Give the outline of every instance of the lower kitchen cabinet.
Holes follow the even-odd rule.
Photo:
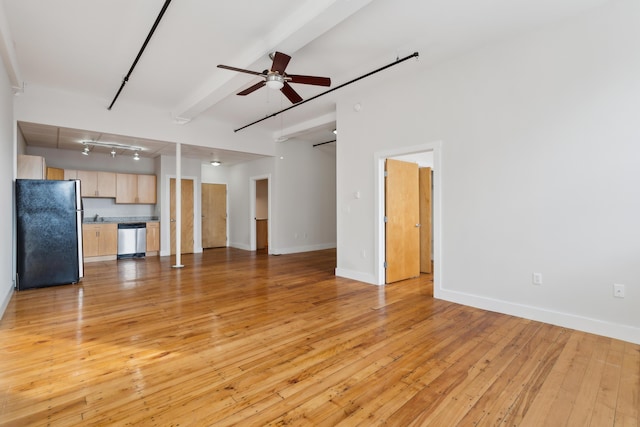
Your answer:
[[[159,222],[146,222],[146,249],[147,255],[153,255],[159,251],[160,243],[160,238],[159,233],[160,231],[159,226]]]
[[[89,257],[94,257],[113,256],[117,255],[117,224],[83,224],[82,228],[83,232],[83,249],[85,260]]]

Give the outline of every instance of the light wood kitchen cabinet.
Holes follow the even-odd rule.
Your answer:
[[[49,180],[64,180],[64,170],[59,168],[49,167],[47,167],[46,172],[46,179]]]
[[[137,175],[137,181],[138,203],[151,204],[156,204],[156,175]]]
[[[156,175],[148,175],[126,174],[118,173],[116,177],[116,203],[127,203],[152,204],[156,203]]]
[[[77,177],[81,182],[81,193],[82,197],[95,197],[112,198],[116,197],[116,174],[111,172],[93,171],[87,171],[77,170]]]
[[[159,226],[159,222],[146,222],[146,251],[148,256],[151,253],[158,252],[160,245],[160,238],[159,233],[160,231]]]
[[[64,180],[68,180],[77,179],[77,170],[65,169],[64,170]]]
[[[117,224],[83,224],[82,228],[83,232],[83,246],[84,258],[93,257],[117,255]]]
[[[28,155],[18,155],[17,162],[17,179],[46,179],[46,163],[44,157]]]

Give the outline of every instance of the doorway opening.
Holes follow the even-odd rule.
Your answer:
[[[385,209],[386,202],[385,187],[385,164],[387,159],[394,159],[417,162],[421,166],[433,168],[432,192],[431,197],[432,207],[432,247],[434,296],[438,297],[441,280],[441,181],[442,172],[441,153],[441,141],[417,146],[401,148],[392,150],[382,151],[375,153],[376,199],[376,210],[375,215],[376,225],[376,283],[383,286],[386,281],[386,275],[385,262],[387,257],[386,250],[386,242]],[[431,159],[426,163],[421,159]]]
[[[271,177],[268,173],[267,175],[251,177],[250,182],[250,250],[255,251],[263,251],[269,254],[274,253],[272,252],[273,246],[272,221],[271,198],[272,193],[271,184]]]

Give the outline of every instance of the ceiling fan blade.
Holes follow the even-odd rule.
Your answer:
[[[331,86],[331,79],[326,77],[311,76],[301,75],[295,75],[287,74],[287,79],[288,77],[290,83],[296,83],[313,85],[324,86]]]
[[[266,74],[258,72],[239,68],[237,68],[220,64],[216,66],[219,68],[240,72],[255,75],[263,76]]]
[[[265,81],[261,81],[238,93],[237,94],[237,95],[244,96],[249,94],[264,86],[265,86],[266,82]]]
[[[283,94],[294,104],[295,104],[302,101],[303,99],[289,84],[285,82],[283,87],[280,89]]]
[[[284,72],[291,58],[290,56],[280,52],[275,52],[271,69],[272,72],[277,72],[281,75],[284,75]]]

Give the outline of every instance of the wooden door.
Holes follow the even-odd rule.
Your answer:
[[[428,167],[423,168],[419,168],[419,189],[420,229],[420,273],[432,273],[432,170]]]
[[[225,184],[202,184],[201,195],[202,219],[202,248],[226,247],[227,243],[226,228],[227,230],[226,197],[227,188]]]
[[[390,283],[419,276],[420,272],[420,234],[419,211],[419,177],[417,164],[390,159],[386,159],[385,167],[386,174],[385,181],[385,212],[386,222],[385,226],[386,242],[386,283]]]
[[[194,204],[193,192],[194,188],[194,181],[190,179],[181,179],[181,203],[182,207],[181,212],[181,253],[192,253],[194,244],[193,230]],[[176,208],[176,196],[175,192],[176,186],[176,180],[172,178],[170,181],[170,240],[171,254],[175,254],[176,226],[175,218]]]
[[[256,219],[256,250],[266,249],[268,246],[268,219]]]

